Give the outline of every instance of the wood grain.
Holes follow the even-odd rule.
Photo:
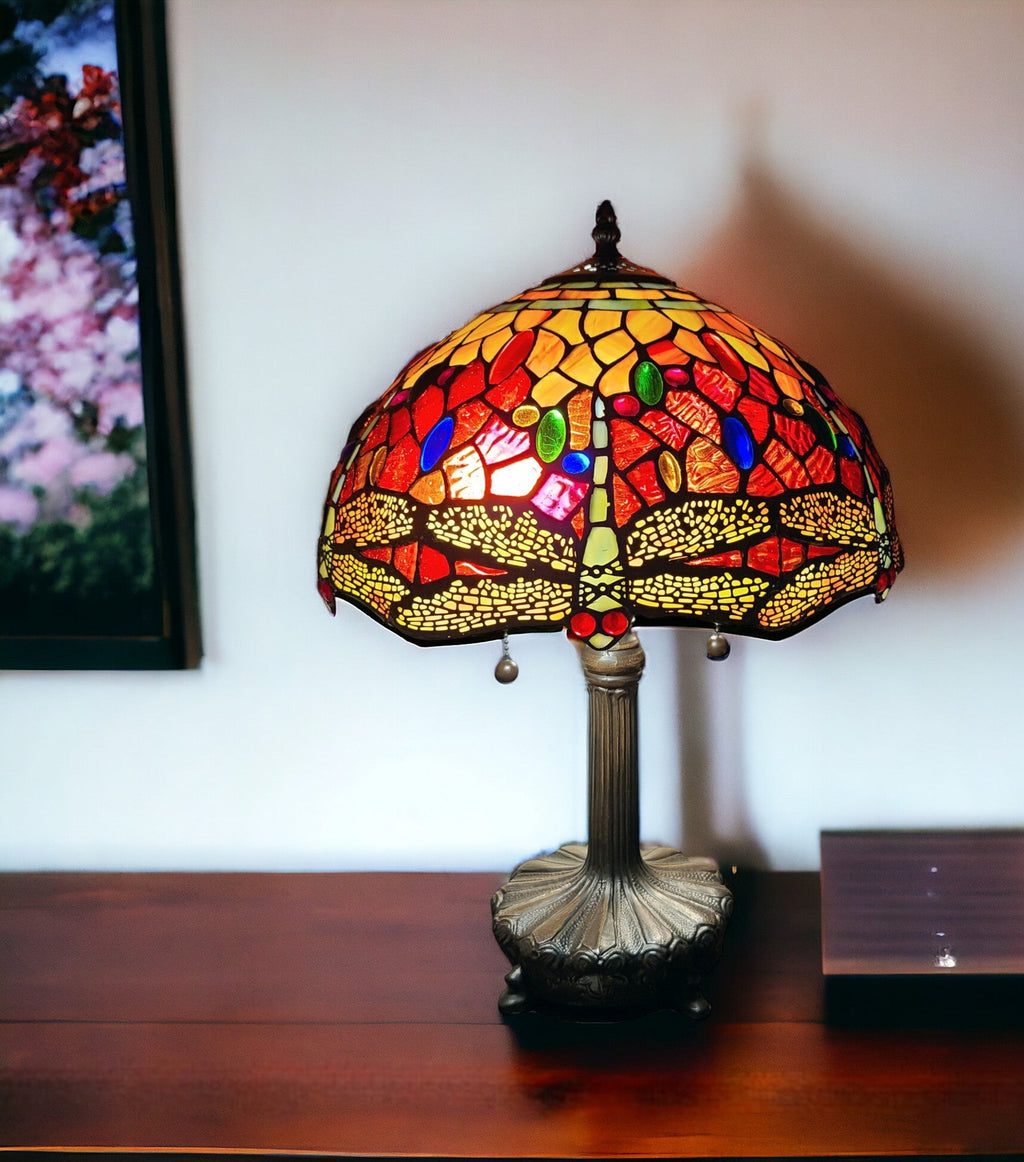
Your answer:
[[[9,1149],[168,1150],[517,1157],[711,1157],[1008,1153],[1024,1149],[1024,1039],[1019,1029],[944,1028],[941,1016],[915,1028],[826,1024],[819,954],[816,876],[764,874],[737,883],[738,914],[713,984],[714,1013],[697,1026],[668,1013],[621,1025],[574,1025],[531,1016],[506,1026],[494,1007],[505,965],[490,935],[487,902],[499,875],[0,875],[0,1144]]]

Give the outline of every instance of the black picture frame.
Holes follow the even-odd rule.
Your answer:
[[[115,24],[127,191],[133,221],[137,270],[141,368],[152,563],[146,590],[132,609],[116,600],[77,601],[71,593],[53,611],[31,597],[0,609],[0,669],[184,669],[198,667],[201,655],[190,450],[170,110],[164,0],[115,0]]]

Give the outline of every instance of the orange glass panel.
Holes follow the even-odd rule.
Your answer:
[[[494,576],[507,575],[507,570],[489,567],[467,561],[457,560],[454,564],[454,570],[455,574],[465,576]]]
[[[746,421],[756,442],[761,443],[768,435],[770,414],[767,406],[746,395],[739,403],[737,409]]]
[[[778,440],[772,439],[763,453],[765,462],[776,474],[786,487],[792,489],[807,487],[811,482],[810,478],[800,462],[796,458],[790,450]]]
[[[673,337],[673,342],[688,354],[704,361],[713,362],[712,355],[698,337],[682,329],[677,329]]]
[[[606,397],[630,391],[630,374],[639,357],[637,352],[633,350],[622,359],[607,370],[602,376],[598,384],[599,391]]]
[[[527,369],[536,377],[541,377],[558,365],[565,353],[566,347],[564,340],[557,335],[549,331],[539,331],[535,344],[526,362]]]
[[[607,366],[613,364],[635,348],[635,340],[625,331],[620,329],[602,337],[593,344],[593,354],[601,363]]]
[[[690,427],[718,443],[721,443],[721,427],[718,415],[712,406],[702,397],[691,391],[671,391],[666,394],[665,403],[666,409]]]
[[[648,344],[662,338],[671,332],[673,324],[665,315],[655,310],[637,310],[627,312],[625,320],[626,329],[639,343]]]
[[[420,478],[409,490],[410,495],[421,502],[432,505],[438,504],[445,500],[446,490],[444,476],[441,470],[435,470]]]
[[[536,383],[530,396],[538,406],[545,409],[557,405],[561,400],[578,386],[576,382],[557,371],[551,371]]]
[[[781,391],[790,398],[797,400],[802,400],[804,395],[803,386],[799,380],[793,376],[783,371],[776,369],[774,373],[774,377]]]
[[[617,311],[593,310],[585,313],[583,320],[583,329],[587,337],[593,339],[621,327],[622,313]]]
[[[542,326],[543,330],[554,332],[566,340],[569,344],[574,346],[583,342],[583,337],[580,327],[581,312],[570,310],[557,310]]]
[[[481,353],[486,362],[490,363],[512,337],[513,333],[510,326],[505,326],[500,330],[488,336],[481,345]]]
[[[591,435],[591,418],[593,399],[592,393],[585,391],[579,391],[570,398],[566,406],[569,426],[569,445],[571,450],[581,450],[587,448],[590,443]]]
[[[626,420],[616,418],[610,421],[612,454],[616,467],[621,471],[627,468],[647,452],[657,447],[657,441],[647,432]]]
[[[458,409],[455,414],[455,423],[450,447],[456,447],[470,439],[474,436],[493,413],[491,408],[481,400],[473,400]]]
[[[603,369],[600,364],[596,361],[587,345],[582,344],[572,349],[560,366],[562,371],[580,383],[592,387],[596,382]]]
[[[689,445],[686,455],[686,468],[687,486],[690,491],[702,493],[734,493],[738,491],[740,479],[738,469],[721,448],[707,439],[699,437]]]

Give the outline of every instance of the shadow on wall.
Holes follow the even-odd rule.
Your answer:
[[[976,563],[998,561],[1019,541],[1024,515],[1024,380],[989,354],[976,312],[957,298],[955,270],[944,287],[916,286],[894,266],[864,253],[780,182],[762,162],[747,168],[736,205],[679,282],[755,323],[819,367],[842,399],[863,415],[893,479],[898,525],[907,556],[907,575],[940,584],[981,571]],[[721,861],[765,865],[744,809],[745,770],[718,771],[723,758],[742,763],[743,755],[712,756],[708,672],[685,635],[680,635],[677,666],[682,718],[679,750],[685,761],[682,794],[685,850],[713,852]],[[716,800],[731,819],[727,835],[715,829]]]

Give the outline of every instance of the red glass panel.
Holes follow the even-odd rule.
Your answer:
[[[627,420],[613,418],[610,422],[611,434],[611,447],[613,459],[617,468],[624,470],[647,452],[657,447],[657,441],[646,432]]]
[[[392,412],[389,433],[389,443],[394,446],[411,431],[412,424],[410,411],[406,406]]]
[[[427,545],[423,545],[420,552],[419,569],[419,580],[424,583],[428,583],[439,580],[449,575],[451,569],[447,558],[441,553]]]
[[[408,434],[390,452],[380,475],[378,483],[381,488],[402,492],[407,491],[419,473],[420,447],[412,436]]]
[[[533,383],[526,369],[519,368],[486,393],[486,400],[500,410],[510,412],[525,400]]]
[[[524,363],[532,350],[536,336],[534,331],[528,330],[514,335],[502,348],[495,357],[488,374],[488,382],[493,385],[501,382]]]
[[[761,443],[767,435],[769,430],[770,413],[767,406],[746,395],[739,403],[737,409],[746,421],[756,442]]]
[[[781,568],[783,572],[789,572],[797,568],[804,561],[804,545],[782,537],[780,541],[780,554]]]
[[[613,474],[613,509],[616,524],[620,527],[624,526],[641,507],[641,503],[633,492],[620,476]]]
[[[690,429],[664,412],[657,410],[650,410],[641,418],[640,423],[669,447],[677,451],[682,449],[690,435]]]
[[[750,547],[747,552],[747,563],[750,568],[776,576],[780,574],[780,539],[776,537],[771,537]]]
[[[493,568],[466,561],[458,560],[454,562],[454,571],[456,575],[471,576],[492,576],[507,575],[507,571],[499,568]]]
[[[762,464],[757,464],[751,470],[748,478],[746,491],[750,496],[765,497],[781,494],[784,490],[783,486],[776,476]]]
[[[369,548],[362,551],[361,555],[365,558],[391,564],[392,554],[391,548]]]
[[[812,480],[817,484],[823,484],[830,483],[835,477],[835,455],[819,444],[806,458],[805,465]]]
[[[483,364],[479,361],[475,361],[461,371],[448,390],[448,408],[451,409],[482,393],[485,387],[485,378]]]
[[[814,434],[808,424],[803,421],[782,413],[776,413],[774,421],[776,430],[781,438],[793,452],[802,457],[813,447],[816,441]]]
[[[693,378],[695,386],[708,398],[725,410],[731,410],[741,392],[741,385],[719,368],[698,361],[693,367]]]
[[[493,414],[492,409],[481,400],[474,400],[459,408],[455,414],[455,423],[451,443],[451,447],[456,447],[470,439],[482,428],[484,424]]]
[[[445,402],[443,390],[435,384],[427,388],[412,404],[413,420],[414,429],[418,439],[422,441],[430,430],[434,427],[444,414]]]
[[[757,368],[749,368],[748,386],[751,393],[770,404],[777,404],[780,397],[778,390],[765,374]]]
[[[736,351],[729,344],[713,331],[703,331],[700,337],[707,349],[715,358],[726,375],[738,380],[744,380],[747,375],[747,367]]]
[[[650,461],[645,461],[626,474],[634,489],[641,494],[649,506],[664,500],[665,494],[658,482],[654,464]]]
[[[840,463],[841,479],[845,487],[856,496],[863,499],[866,491],[865,482],[862,467],[855,461],[842,459]]]
[[[419,545],[415,542],[411,542],[395,548],[394,559],[395,568],[411,583],[414,579]]]

